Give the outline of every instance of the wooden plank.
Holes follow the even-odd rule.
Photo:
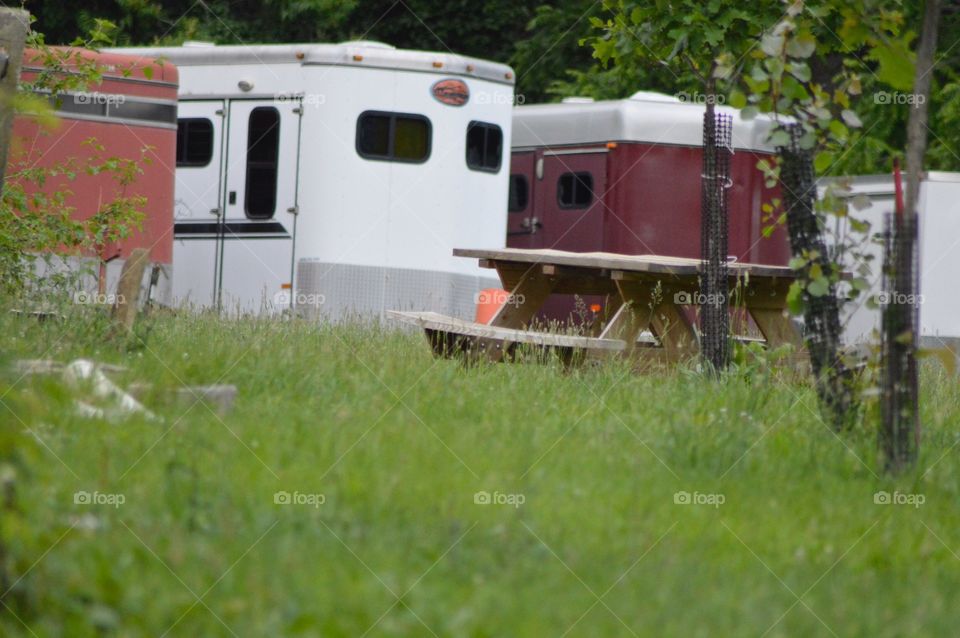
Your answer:
[[[395,319],[416,325],[426,330],[445,332],[451,334],[482,339],[489,339],[507,343],[519,343],[540,346],[613,351],[618,352],[624,350],[626,344],[621,340],[529,331],[499,327],[467,321],[431,312],[418,312],[388,311],[387,315]]]
[[[608,295],[620,296],[615,285],[602,271],[593,271],[582,269],[563,269],[555,266],[557,275],[544,274],[552,280],[551,294]],[[529,265],[504,262],[497,262],[497,270],[504,290],[514,290],[522,281],[531,267]],[[543,265],[539,269],[543,272]]]
[[[578,253],[548,249],[533,250],[510,248],[500,249],[454,249],[453,255],[505,262],[535,264],[548,264],[589,268],[666,274],[691,275],[698,273],[700,268],[700,260],[696,259],[653,255],[624,255],[604,252]],[[772,266],[742,262],[731,262],[728,267],[732,273],[760,276],[794,278],[794,272],[788,267]]]
[[[114,324],[116,330],[129,333],[132,329],[138,310],[144,272],[147,266],[149,255],[147,250],[143,248],[137,248],[132,251],[123,266],[117,287],[116,301],[112,312]]]

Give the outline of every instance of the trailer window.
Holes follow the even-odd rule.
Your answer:
[[[593,181],[592,174],[585,172],[565,173],[558,179],[558,203],[561,208],[587,208],[593,200]]]
[[[278,169],[280,115],[275,107],[258,107],[251,110],[248,127],[245,196],[245,210],[247,217],[254,219],[268,219],[273,216],[276,205]]]
[[[491,172],[495,173],[499,171],[501,164],[503,136],[501,128],[496,125],[477,121],[473,121],[468,124],[466,142],[466,161],[469,169]]]
[[[374,160],[420,163],[424,162],[429,158],[431,150],[431,122],[421,115],[368,111],[359,116],[357,126],[356,148],[361,157]]]
[[[177,122],[176,167],[200,167],[207,166],[213,157],[214,136],[213,123],[208,119],[202,118],[181,118]]]
[[[519,174],[511,174],[509,182],[508,212],[520,212],[526,209],[528,204],[528,181],[525,175]]]

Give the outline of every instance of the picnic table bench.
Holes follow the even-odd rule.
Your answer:
[[[498,362],[510,357],[518,345],[559,352],[565,361],[614,356],[628,357],[639,364],[676,362],[699,355],[698,333],[684,308],[701,302],[699,286],[700,260],[652,255],[631,256],[608,253],[576,253],[547,249],[535,250],[503,248],[490,250],[454,249],[454,256],[478,259],[481,267],[495,269],[509,296],[487,325],[431,313],[390,312],[390,317],[422,327],[439,357],[461,353]],[[800,332],[786,313],[786,296],[795,275],[789,267],[730,262],[730,288],[737,295],[730,305],[742,307],[752,319],[768,347],[790,344],[796,348],[799,364],[805,359]],[[554,294],[607,295],[612,313],[597,336],[564,335],[525,330],[549,296]],[[654,343],[641,343],[637,337],[648,332],[654,336]]]

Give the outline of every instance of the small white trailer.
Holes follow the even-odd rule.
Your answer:
[[[271,312],[295,306],[298,313],[312,317],[376,316],[393,309],[428,310],[471,317],[477,290],[498,284],[472,261],[452,257],[453,247],[503,247],[505,240],[514,74],[508,66],[451,54],[401,50],[375,42],[232,46],[190,43],[180,47],[114,49],[119,52],[169,60],[180,69],[176,183],[173,297],[176,303],[221,308],[229,312]]]
[[[920,318],[920,342],[923,347],[936,348],[948,347],[960,354],[960,295],[955,277],[960,276],[960,173],[926,172],[921,177],[918,207],[919,220]],[[892,175],[856,176],[851,181],[851,197],[866,195],[872,205],[858,212],[851,206],[851,212],[858,218],[870,222],[870,234],[883,233],[886,216],[895,210],[895,188]],[[847,305],[844,316],[846,342],[853,344],[872,341],[873,330],[880,330],[880,309],[866,305],[863,296],[858,302]],[[883,247],[878,243],[871,243],[867,252],[874,256],[869,264],[870,295],[882,303],[884,297],[882,271]],[[851,271],[860,265],[847,258],[844,266]]]

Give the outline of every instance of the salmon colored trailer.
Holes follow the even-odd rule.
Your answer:
[[[72,159],[82,164],[93,152],[90,140],[104,148],[97,153],[101,158],[114,157],[135,160],[145,157],[149,161],[140,163],[142,174],[124,190],[110,174],[80,175],[73,181],[63,178],[53,178],[42,188],[46,194],[66,190],[70,192],[67,202],[77,219],[86,219],[118,197],[146,197],[145,216],[142,227],[118,244],[104,246],[101,255],[84,255],[107,262],[106,278],[111,284],[117,279],[123,260],[136,248],[147,248],[152,262],[160,267],[161,276],[153,293],[154,300],[167,301],[172,273],[173,229],[178,73],[172,64],[130,56],[71,49],[58,49],[71,52],[62,72],[76,72],[79,60],[93,61],[102,73],[102,81],[83,90],[62,93],[54,103],[56,122],[51,128],[34,116],[18,115],[14,120],[12,140],[8,160],[7,177],[14,179],[17,172],[25,168],[52,167]],[[44,70],[42,57],[37,50],[26,50],[24,58],[21,81],[30,83]]]
[[[559,104],[520,106],[514,110],[507,246],[534,249],[549,248],[578,252],[608,252],[632,255],[651,254],[692,258],[700,258],[700,227],[703,106],[656,93],[640,92],[626,100],[594,102],[577,97]],[[761,205],[779,195],[777,191],[765,188],[763,174],[756,166],[759,159],[775,151],[763,143],[772,123],[762,117],[746,123],[733,108],[718,107],[716,111],[733,115],[732,182],[728,191],[729,256],[737,261],[786,266],[790,255],[786,230],[782,225],[766,238],[763,227],[771,225],[762,213]],[[556,303],[549,314],[559,319]],[[587,300],[588,307],[603,300]]]

